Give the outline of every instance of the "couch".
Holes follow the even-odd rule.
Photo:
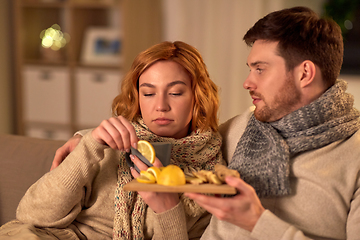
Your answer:
[[[45,173],[49,171],[55,154],[56,150],[65,143],[65,141],[40,139],[23,136],[0,134],[0,226],[9,221],[15,218],[16,209],[20,200],[28,188]]]

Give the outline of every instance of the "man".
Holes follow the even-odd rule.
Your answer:
[[[251,72],[243,85],[250,93],[256,109],[252,112],[235,117],[221,126],[222,135],[224,139],[223,148],[224,158],[229,160],[229,167],[239,171],[242,179],[226,178],[227,183],[238,190],[239,194],[228,198],[220,198],[190,193],[185,194],[214,215],[202,238],[203,239],[360,239],[360,151],[359,112],[353,108],[353,97],[345,93],[347,83],[337,80],[342,63],[343,45],[340,28],[334,21],[321,19],[310,9],[298,7],[271,13],[258,21],[244,36],[245,43],[252,48],[247,60]]]
[[[224,198],[185,193],[191,198],[214,215],[202,238],[203,239],[218,239],[358,239],[360,235],[360,151],[359,112],[353,108],[353,98],[345,92],[347,83],[337,80],[342,63],[343,47],[340,27],[332,21],[321,19],[309,8],[297,7],[271,13],[258,21],[244,36],[245,42],[252,48],[247,60],[251,72],[244,83],[244,88],[248,89],[255,105],[255,110],[239,115],[223,124],[221,128],[223,139],[223,155],[229,162],[229,167],[239,171],[242,179],[226,178],[227,183],[237,189],[239,193],[235,196]],[[69,150],[65,148],[59,150],[57,158],[62,155]]]

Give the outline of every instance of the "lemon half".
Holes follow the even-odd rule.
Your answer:
[[[175,165],[168,165],[161,170],[160,174],[157,179],[157,183],[161,185],[169,186],[173,186],[182,185],[186,184],[185,175],[181,168]]]

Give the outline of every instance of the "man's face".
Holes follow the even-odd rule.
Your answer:
[[[247,64],[250,68],[250,72],[243,85],[245,89],[249,90],[255,106],[254,114],[257,120],[264,122],[272,122],[280,119],[286,115],[299,108],[301,93],[296,84],[295,78],[292,73],[286,70],[285,61],[282,57],[277,54],[277,42],[273,42],[261,40],[256,40],[247,59]]]

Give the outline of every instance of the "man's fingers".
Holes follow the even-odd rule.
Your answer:
[[[62,157],[63,156],[57,155],[56,154],[52,163],[52,165],[50,169],[50,171],[51,171],[60,165],[63,160]]]
[[[81,135],[77,135],[77,134],[72,137],[61,147],[56,151],[55,155],[50,171],[54,169],[59,166],[66,157],[73,151],[80,141],[82,137]]]
[[[236,188],[238,192],[242,194],[242,195],[251,196],[256,195],[256,193],[254,189],[248,184],[240,178],[236,178],[231,176],[227,176],[225,179],[225,180],[228,185]]]
[[[67,156],[75,147],[77,144],[73,147],[71,145],[71,140],[73,139],[70,139],[70,140],[63,145],[63,146],[56,150],[54,159],[53,160],[52,165],[50,171],[54,169],[59,166],[62,162]],[[78,141],[77,142],[78,144]]]
[[[211,206],[217,208],[222,206],[223,204],[222,199],[217,197],[207,196],[202,194],[194,193],[185,193],[185,196],[187,196],[192,199],[196,201],[196,202],[205,206]]]
[[[223,198],[214,197],[208,196],[202,194],[194,193],[185,193],[185,197],[186,196],[192,199],[198,204],[212,214],[218,217],[219,216],[221,216],[222,210],[221,210],[224,205],[223,200]]]

